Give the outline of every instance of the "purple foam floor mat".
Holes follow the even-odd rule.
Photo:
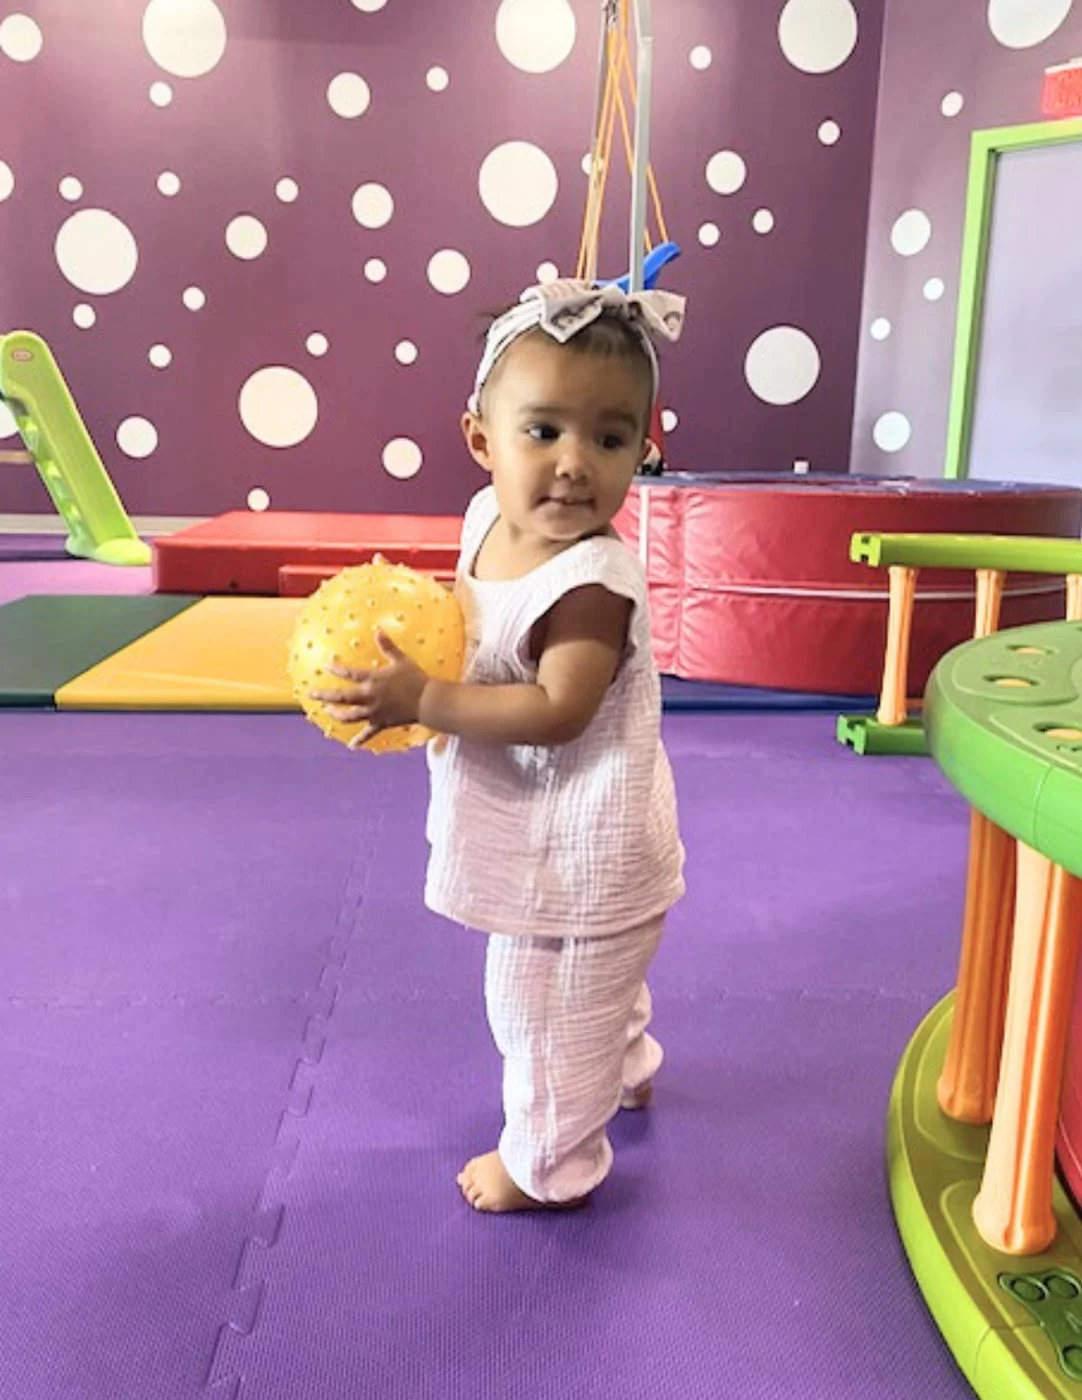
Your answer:
[[[53,563],[64,561],[70,558],[65,548],[63,537],[42,535],[30,536],[8,536],[0,535],[0,564],[30,564]]]
[[[666,724],[682,805],[691,883],[654,968],[657,1027],[669,1054],[653,1109],[615,1124],[616,1172],[586,1209],[572,1216],[489,1219],[468,1211],[453,1184],[462,1160],[496,1141],[499,1075],[480,1000],[483,941],[422,910],[424,768],[420,760],[353,758],[291,717],[73,715],[45,712],[0,714],[7,821],[0,830],[0,1069],[8,1107],[0,1143],[0,1393],[24,1400],[395,1400],[586,1400],[617,1395],[665,1400],[960,1397],[970,1394],[922,1305],[894,1232],[884,1178],[883,1122],[893,1069],[916,1023],[953,980],[968,813],[930,764],[859,760],[835,745],[826,715],[680,715]]]
[[[0,605],[31,594],[101,594],[138,595],[151,593],[151,567],[112,567],[66,555],[58,536],[55,544],[42,544],[34,537],[0,536]]]

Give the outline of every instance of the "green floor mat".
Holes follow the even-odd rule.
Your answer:
[[[191,596],[27,596],[0,608],[0,707],[53,707],[55,691],[89,669],[191,606],[197,599]]]

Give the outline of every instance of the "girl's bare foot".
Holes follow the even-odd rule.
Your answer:
[[[651,1102],[653,1095],[653,1083],[649,1081],[633,1090],[624,1090],[621,1097],[620,1108],[627,1110],[638,1110],[645,1109]]]
[[[523,1193],[510,1177],[498,1153],[494,1151],[470,1160],[456,1178],[465,1199],[475,1210],[492,1213],[500,1213],[536,1210],[569,1209],[581,1204],[578,1200],[565,1203],[548,1203],[537,1200]]]

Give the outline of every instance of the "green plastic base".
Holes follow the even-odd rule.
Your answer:
[[[69,537],[66,542],[66,551],[73,556],[109,565],[138,567],[151,565],[151,551],[149,545],[137,538],[121,538],[95,543],[89,540]]]
[[[907,719],[902,725],[884,725],[872,715],[849,714],[838,716],[836,735],[838,742],[852,749],[856,754],[919,756],[928,756],[929,750],[921,719]]]
[[[1082,1332],[1082,1222],[1057,1182],[1053,1202],[1058,1228],[1057,1239],[1046,1253],[1022,1258],[1000,1254],[982,1243],[970,1216],[982,1173],[989,1129],[957,1124],[940,1111],[935,1086],[945,1057],[954,1000],[953,992],[924,1019],[901,1060],[892,1092],[888,1117],[887,1150],[890,1190],[899,1232],[920,1290],[966,1378],[982,1400],[1082,1400],[1082,1355],[1074,1344]]]

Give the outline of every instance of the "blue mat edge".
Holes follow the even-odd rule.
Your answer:
[[[832,712],[843,711],[870,712],[876,710],[878,697],[863,695],[841,695],[769,689],[713,682],[695,681],[664,675],[662,679],[662,694],[663,710],[669,713],[692,712],[757,712],[815,711]]]

